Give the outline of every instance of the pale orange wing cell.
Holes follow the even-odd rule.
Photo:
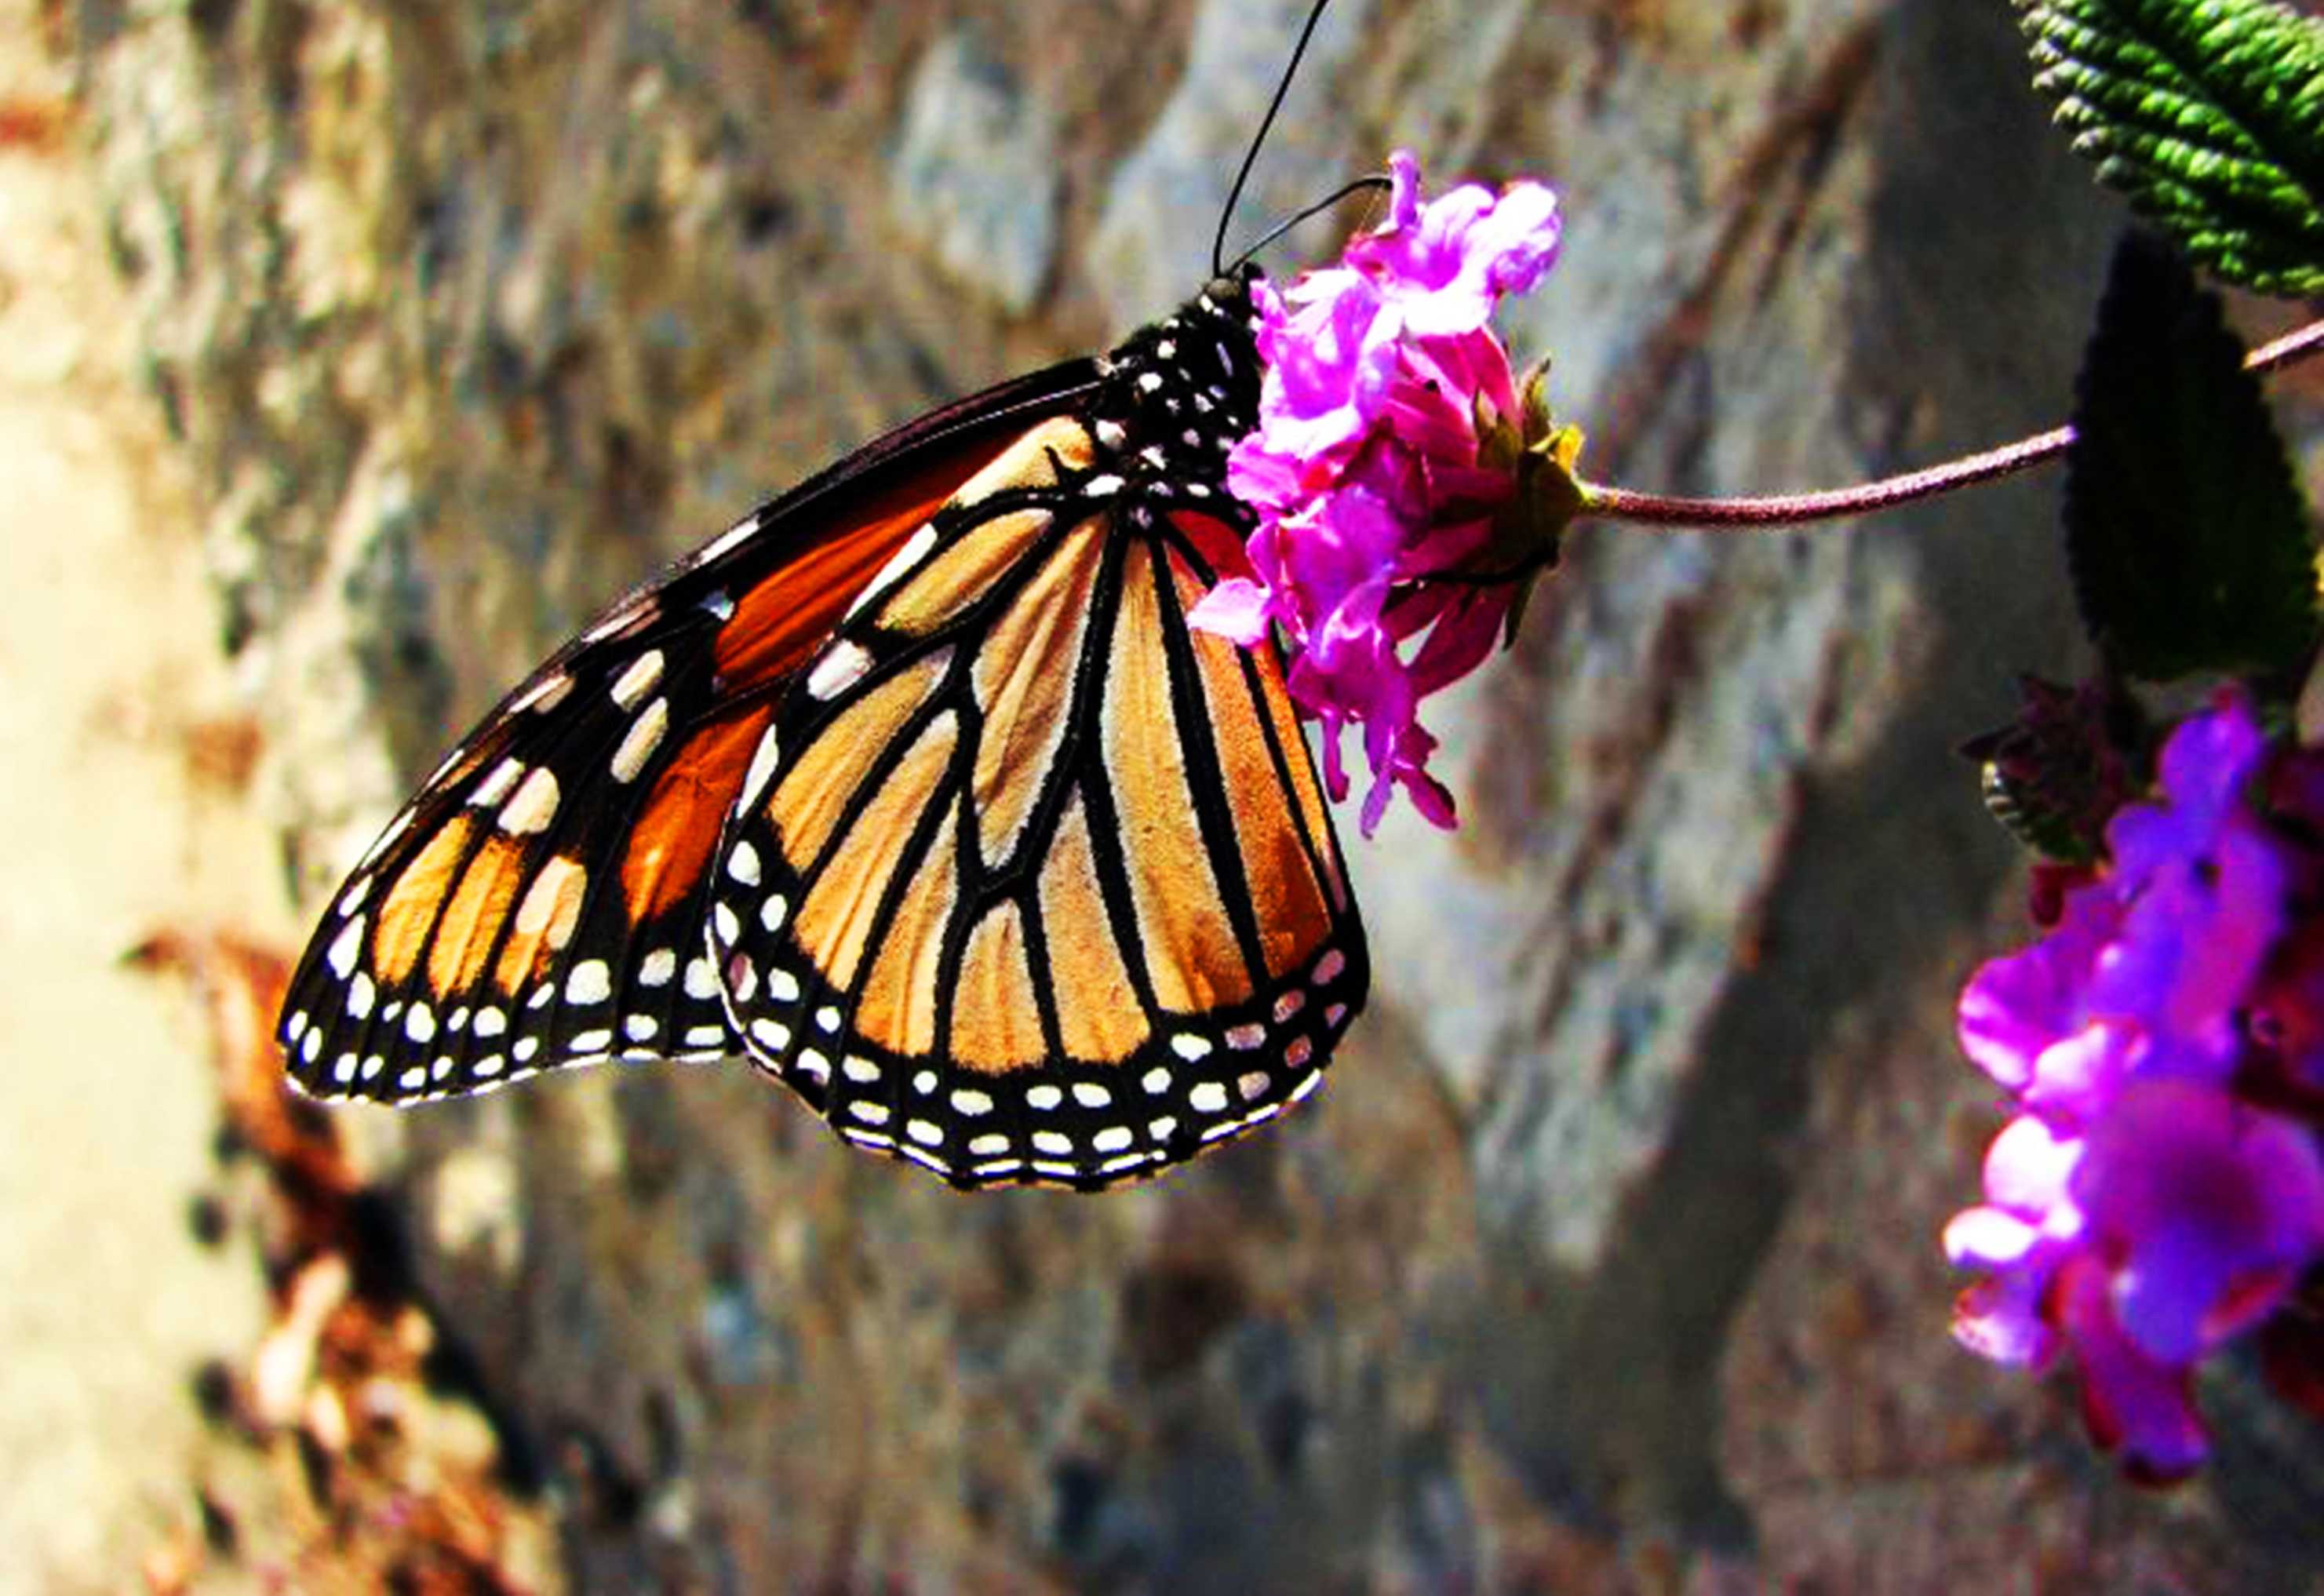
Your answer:
[[[1166,1014],[1196,1014],[1241,1002],[1251,995],[1252,981],[1221,895],[1220,872],[1206,846],[1187,773],[1185,739],[1195,728],[1182,725],[1173,691],[1156,558],[1151,546],[1140,540],[1127,549],[1101,718],[1108,775],[1118,810],[1146,975],[1157,1002]]]
[[[951,1056],[965,1069],[984,1074],[1004,1073],[1038,1063],[1045,1055],[1038,1007],[1027,947],[1024,917],[1016,899],[1004,899],[987,911],[968,933],[953,995]]]
[[[1068,727],[1070,703],[1102,563],[1102,523],[1093,518],[1068,532],[995,623],[973,658],[973,681],[982,727],[973,770],[972,798],[980,818],[979,840],[983,864],[996,870],[1010,863],[1036,800],[1044,791]]]
[[[1316,956],[1333,934],[1333,917],[1317,878],[1317,868],[1331,869],[1313,840],[1329,835],[1312,828],[1303,835],[1296,790],[1288,782],[1290,768],[1305,770],[1305,759],[1280,760],[1268,729],[1269,708],[1259,696],[1271,689],[1289,707],[1272,654],[1254,655],[1216,633],[1189,630],[1189,641],[1202,679],[1210,737],[1231,803],[1243,887],[1257,915],[1267,976],[1280,977]],[[1192,609],[1204,586],[1175,552],[1169,564],[1182,609]]]
[[[926,1058],[936,1050],[941,971],[945,938],[959,891],[955,819],[946,813],[899,904],[864,984],[854,1021],[862,1037],[874,1046],[899,1057]]]
[[[938,797],[942,778],[960,735],[955,714],[946,712],[936,716],[910,744],[903,759],[852,814],[847,832],[827,865],[816,874],[797,915],[798,936],[818,951],[819,973],[836,990],[849,992],[879,927],[880,911],[891,884],[897,881],[918,824]],[[779,794],[774,812],[778,831],[784,828]],[[762,906],[761,920],[770,918]]]
[[[1113,1066],[1131,1056],[1152,1034],[1152,1027],[1130,977],[1129,969],[1109,918],[1091,841],[1086,807],[1078,792],[1067,801],[1040,871],[1038,899],[1053,981],[1058,992],[1062,1041],[1071,1057]]]

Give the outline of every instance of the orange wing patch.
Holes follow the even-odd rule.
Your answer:
[[[1102,548],[1099,523],[1091,520],[1070,531],[1040,572],[1028,581],[977,652],[972,676],[983,722],[973,780],[982,856],[989,868],[1000,869],[1011,858],[1020,833],[1064,738]]]
[[[588,878],[587,869],[575,858],[560,855],[550,858],[540,869],[518,908],[510,937],[503,947],[494,977],[503,992],[510,994],[544,971],[550,960],[569,943],[577,926]]]
[[[818,736],[782,778],[767,808],[793,868],[802,875],[811,869],[843,817],[847,814],[873,767],[937,687],[950,661],[950,650],[942,650],[898,673],[846,707]]]
[[[1052,516],[1046,511],[1026,509],[986,520],[908,578],[880,611],[881,624],[908,635],[924,635],[954,618],[989,591],[996,579],[1016,563],[1051,524]]]
[[[1165,1011],[1193,1014],[1245,1001],[1253,990],[1200,830],[1182,754],[1181,732],[1175,711],[1152,554],[1141,540],[1129,547],[1102,716],[1107,766],[1112,779],[1147,972],[1157,1001]]]
[[[1065,809],[1040,875],[1038,895],[1054,986],[1060,995],[1059,1016],[1065,1047],[1074,1057],[1111,1064],[1130,1056],[1151,1031],[1108,919],[1098,882],[1085,807],[1077,792]]]
[[[948,711],[932,720],[892,773],[857,811],[840,846],[813,884],[798,915],[798,936],[816,955],[823,974],[839,991],[851,988],[872,931],[883,893],[950,760],[959,735],[958,716]],[[865,765],[886,747],[883,743],[854,752]],[[834,728],[817,742],[817,749],[848,739]],[[788,841],[791,835],[778,807],[775,820]]]
[[[1307,833],[1323,864],[1334,912],[1345,916],[1351,907],[1351,896],[1332,846],[1333,837],[1323,796],[1278,661],[1270,650],[1261,650],[1250,651],[1249,660],[1260,678],[1262,700],[1288,767],[1293,792]]]
[[[907,890],[863,987],[854,1021],[860,1033],[873,1044],[907,1057],[927,1056],[936,1047],[938,983],[945,933],[957,899],[956,829],[952,815],[946,815]]]
[[[1247,652],[1219,634],[1190,629],[1189,636],[1199,669],[1222,773],[1230,795],[1244,882],[1254,901],[1268,976],[1278,978],[1314,956],[1332,933],[1331,916],[1277,773],[1244,667]],[[1169,563],[1183,609],[1190,609],[1205,589],[1174,553]]]
[[[991,908],[970,932],[954,994],[951,1043],[954,1060],[972,1070],[996,1074],[1038,1064],[1046,1053],[1019,908],[1012,899]]]
[[[474,829],[472,816],[456,813],[431,837],[400,874],[381,905],[373,958],[381,977],[390,983],[401,983],[420,960],[445,894],[463,860]]]
[[[492,951],[522,883],[527,850],[511,838],[489,837],[469,863],[437,927],[428,957],[429,984],[438,997],[469,991],[482,979]]]
[[[762,706],[718,719],[695,733],[674,756],[656,784],[631,831],[622,864],[622,884],[631,922],[638,925],[659,917],[685,898],[707,868],[727,814],[773,710]]]

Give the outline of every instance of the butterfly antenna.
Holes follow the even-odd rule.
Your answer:
[[[1213,276],[1224,274],[1223,252],[1227,231],[1242,191],[1260,150],[1293,81],[1303,56],[1330,0],[1314,0],[1266,112],[1242,161],[1222,213],[1214,237],[1212,262]]]
[[[1391,179],[1385,174],[1370,174],[1348,182],[1327,197],[1308,206],[1270,228],[1257,241],[1240,254],[1227,270],[1238,268],[1305,221],[1338,205],[1352,195],[1364,191],[1384,191],[1392,188]]]

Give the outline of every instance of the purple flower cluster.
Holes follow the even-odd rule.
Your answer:
[[[1259,283],[1259,348],[1266,365],[1259,427],[1230,457],[1229,487],[1259,514],[1246,549],[1250,570],[1222,579],[1193,612],[1193,623],[1255,647],[1277,628],[1295,656],[1287,679],[1292,697],[1323,721],[1326,780],[1336,799],[1348,791],[1339,748],[1342,727],[1360,722],[1374,780],[1362,808],[1362,829],[1373,831],[1397,784],[1435,825],[1452,825],[1452,798],[1425,769],[1436,741],[1416,723],[1418,701],[1476,668],[1489,654],[1512,600],[1510,585],[1429,579],[1459,573],[1490,540],[1493,514],[1514,493],[1515,476],[1481,460],[1480,419],[1515,419],[1519,404],[1507,353],[1486,324],[1500,296],[1529,290],[1554,260],[1562,228],[1554,196],[1538,183],[1516,183],[1498,196],[1471,184],[1423,205],[1416,161],[1401,151],[1393,159],[1388,219],[1350,244],[1342,265],[1305,274],[1282,291]]]
[[[2273,756],[2245,699],[2230,694],[2174,731],[2161,758],[2162,802],[2126,805],[2106,828],[2110,867],[2065,892],[2054,928],[2036,946],[1983,965],[1960,1001],[1960,1038],[1970,1058],[2009,1093],[2014,1116],[1991,1146],[1984,1167],[1985,1203],[1956,1216],[1944,1234],[1952,1262],[1985,1274],[1960,1301],[1954,1333],[1969,1348],[1996,1361],[2043,1369],[2069,1355],[2079,1368],[2090,1432],[2144,1478],[2179,1478],[2200,1464],[2208,1443],[2190,1394],[2193,1367],[2227,1340],[2270,1315],[2324,1249],[2324,1158],[2295,1090],[2314,1067],[2319,963],[2294,927],[2314,891],[2315,859],[2276,801],[2272,819],[2254,801],[2305,756]]]

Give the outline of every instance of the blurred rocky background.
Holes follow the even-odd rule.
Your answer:
[[[134,878],[120,903],[72,888],[16,936],[195,977],[106,976],[164,1017],[124,1040],[123,1008],[22,1008],[40,968],[12,957],[11,1158],[9,1268],[0,1490],[30,1589],[1111,1590],[1649,1592],[2307,1590],[2324,1581],[2324,1446],[2232,1372],[2214,1383],[2219,1465],[2175,1494],[2135,1492],[2084,1446],[2070,1388],[2000,1373],[1953,1348],[1937,1229],[1971,1195],[1992,1112],[1950,1040],[1950,997],[1976,959],[2021,937],[2022,868],[1950,747],[2008,714],[2013,670],[2079,669],[2047,477],[1848,528],[1774,536],[1583,530],[1512,655],[1462,692],[1442,727],[1465,826],[1446,836],[1402,812],[1354,853],[1378,988],[1321,1097],[1281,1126],[1133,1192],[964,1196],[847,1150],[748,1070],[599,1070],[472,1104],[284,1120],[263,1087],[264,994],[324,894],[443,744],[607,595],[837,453],[937,401],[1117,337],[1197,283],[1222,192],[1300,23],[1296,0],[798,5],[789,0],[42,0],[10,22],[0,131],[0,334],[80,340],[0,393],[0,431],[78,409],[107,429],[44,514],[18,495],[7,540],[80,582],[87,612],[23,591],[0,703],[54,698],[62,660],[132,672],[157,763],[115,768],[28,733],[12,780],[81,828],[28,818],[16,842]],[[1775,492],[1879,475],[2056,423],[2119,211],[2045,129],[2003,0],[1339,0],[1236,222],[1241,236],[1409,144],[1436,179],[1547,176],[1568,207],[1566,259],[1506,327],[1519,355],[1549,348],[1592,475],[1674,492]],[[125,474],[147,487],[126,543],[85,532],[75,504]],[[2275,388],[2315,469],[2324,390],[2295,377]],[[1273,253],[1284,271],[1333,242],[1326,222]]]

